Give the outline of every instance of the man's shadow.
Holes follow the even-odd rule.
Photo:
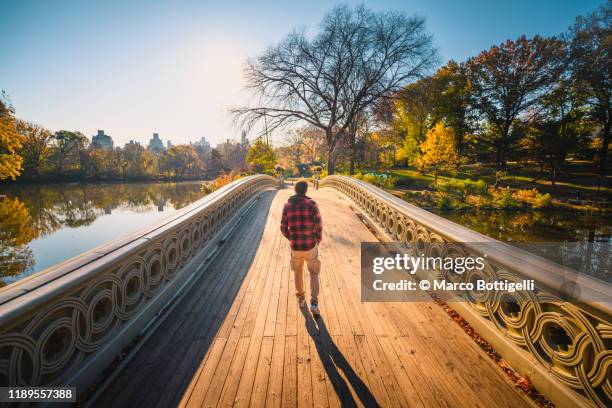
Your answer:
[[[325,370],[343,407],[354,407],[358,406],[345,380],[337,370],[341,370],[357,395],[362,404],[367,407],[380,407],[374,396],[370,391],[367,386],[357,374],[334,343],[326,328],[323,318],[320,315],[315,321],[312,316],[306,308],[300,308],[305,320],[305,325],[316,346],[317,352]]]

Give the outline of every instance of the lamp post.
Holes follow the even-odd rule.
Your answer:
[[[314,177],[313,182],[314,187],[318,190],[319,186],[320,178],[320,174],[322,170],[322,167],[320,166],[315,166],[313,169],[314,173]]]
[[[277,164],[275,167],[275,172],[277,177],[279,181],[279,188],[283,188],[284,186],[284,179],[283,175],[284,169],[280,164]]]

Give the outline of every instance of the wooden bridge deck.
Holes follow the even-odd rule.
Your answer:
[[[361,222],[338,192],[328,189],[310,192],[319,204],[324,222],[324,236],[320,251],[322,261],[320,306],[323,317],[317,321],[297,306],[293,291],[293,277],[289,269],[289,246],[279,231],[280,211],[292,190],[266,191],[215,260],[158,329],[95,403],[99,407],[136,406],[149,407],[190,406],[371,406],[492,406],[507,407],[528,406],[533,403],[517,392],[497,367],[441,308],[432,303],[360,303],[360,241],[375,241],[374,236]]]

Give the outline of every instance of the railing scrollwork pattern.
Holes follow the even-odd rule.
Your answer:
[[[142,232],[110,244],[109,248],[94,249],[81,256],[84,261],[58,265],[33,277],[4,288],[0,293],[0,386],[57,385],[87,385],[106,366],[113,355],[106,355],[104,361],[96,366],[95,361],[112,344],[118,342],[114,352],[126,345],[176,291],[179,282],[188,279],[184,267],[207,246],[244,204],[263,188],[277,187],[277,179],[262,175],[245,177],[230,184],[179,211],[169,219],[155,225]],[[90,370],[86,374],[87,380],[80,380],[82,370]],[[130,334],[125,332],[128,326],[134,327]]]
[[[443,275],[447,279],[469,282],[475,279],[474,272],[482,275],[478,277],[487,280],[508,280],[516,283],[522,279],[535,279],[537,289],[528,296],[518,292],[510,293],[466,293],[465,298],[475,311],[502,332],[508,341],[528,352],[558,380],[585,396],[598,406],[612,406],[612,329],[610,303],[586,307],[564,301],[546,290],[550,276],[555,273],[553,265],[542,263],[542,259],[465,228],[403,201],[365,182],[344,176],[329,176],[321,181],[321,186],[337,189],[353,201],[392,240],[402,243],[408,243],[420,253],[424,251],[435,251],[440,256],[464,249],[452,242],[492,242],[504,247],[506,254],[492,262],[487,262],[484,270],[461,274]],[[592,278],[592,286],[610,295],[610,285]],[[513,257],[522,261],[534,261],[535,268],[524,268],[525,262],[512,262]],[[545,264],[548,270],[540,270],[540,266]]]

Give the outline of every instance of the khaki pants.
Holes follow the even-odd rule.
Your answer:
[[[303,270],[304,262],[306,262],[310,277],[311,299],[311,304],[318,304],[318,296],[320,287],[319,282],[319,275],[321,266],[321,262],[318,258],[318,244],[315,247],[309,250],[302,251],[292,250],[291,253],[291,260],[290,265],[295,277],[296,296],[300,300],[304,299],[305,295],[304,288],[304,272]]]

